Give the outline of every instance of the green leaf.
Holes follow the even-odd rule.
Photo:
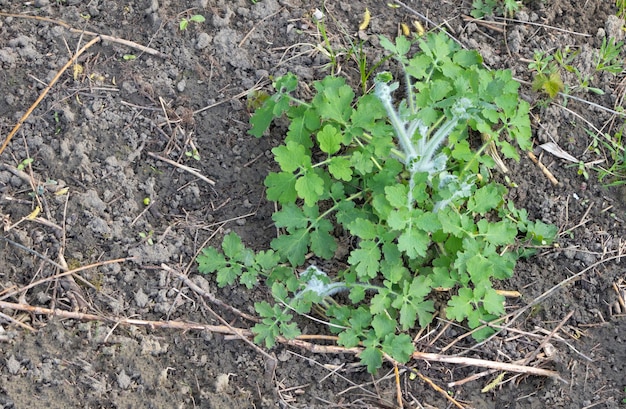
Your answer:
[[[463,67],[468,68],[472,66],[482,65],[483,59],[481,55],[477,52],[473,50],[460,50],[455,53],[453,57],[453,61]]]
[[[235,233],[231,232],[223,238],[222,248],[224,253],[228,258],[235,259],[239,259],[244,251],[245,247],[242,242],[240,237]]]
[[[350,301],[354,304],[357,304],[365,299],[366,294],[365,292],[365,288],[361,286],[355,286],[350,290],[349,297]]]
[[[288,234],[284,234],[272,240],[271,247],[278,253],[284,257],[294,266],[304,265],[305,257],[308,251],[308,247],[310,240],[310,235],[307,229],[299,229]]]
[[[294,174],[286,172],[282,172],[278,173],[269,173],[264,182],[264,183],[267,188],[266,195],[268,200],[272,201],[276,201],[282,204],[285,204],[295,202],[298,196],[296,190],[296,184],[297,178]]]
[[[477,224],[480,235],[488,242],[496,246],[506,245],[514,243],[517,233],[517,229],[513,222],[506,220],[491,223],[484,219],[482,219]]]
[[[330,231],[333,227],[331,223],[327,220],[321,220],[318,224],[317,228],[311,232],[310,236],[311,244],[311,250],[319,257],[326,259],[332,259],[337,248],[337,244],[334,238],[330,233]]]
[[[369,373],[375,373],[376,370],[382,366],[382,352],[378,349],[374,347],[367,347],[358,355],[362,363],[366,365]]]
[[[555,239],[558,230],[556,226],[547,224],[539,220],[534,222],[528,223],[527,230],[527,236],[533,240],[533,244],[540,245],[551,245]]]
[[[305,147],[293,141],[289,141],[285,144],[271,149],[274,154],[276,162],[280,165],[282,171],[287,172],[293,172],[302,167],[311,167],[311,161],[310,156],[308,156]]]
[[[272,250],[268,250],[266,251],[261,251],[256,254],[255,261],[262,270],[267,271],[272,269],[277,266],[280,261],[280,256]]]
[[[345,84],[345,80],[341,77],[327,76],[321,81],[315,83],[314,85],[318,92],[312,102],[317,109],[320,116],[326,119],[334,120],[341,124],[347,124],[353,110],[351,104],[354,97],[354,93],[351,87]]]
[[[415,226],[411,225],[406,230],[401,233],[398,239],[398,248],[402,251],[406,253],[408,257],[415,258],[419,256],[424,257],[431,241],[428,234]]]
[[[421,229],[428,232],[434,232],[441,229],[443,227],[439,221],[437,214],[430,212],[422,212],[420,215],[418,211],[413,213],[418,213],[413,216],[412,219],[415,220],[415,224]]]
[[[276,227],[301,228],[305,228],[308,226],[310,219],[304,213],[302,209],[293,203],[286,203],[280,210],[276,212],[272,215],[272,219],[274,220]]]
[[[364,240],[371,240],[375,239],[378,235],[378,230],[376,225],[369,220],[361,218],[357,218],[357,219],[350,223],[347,226],[351,234],[360,238]]]
[[[396,326],[396,321],[392,319],[385,314],[379,314],[374,316],[372,320],[372,327],[374,330],[376,335],[379,339],[383,339],[387,334],[395,334]]]
[[[386,289],[381,289],[372,299],[370,302],[370,312],[373,314],[379,314],[385,311],[390,307],[391,301],[390,290]]]
[[[337,152],[341,148],[342,135],[336,127],[332,125],[328,124],[323,127],[317,134],[317,139],[321,150],[326,153],[333,154]]]
[[[342,180],[348,182],[352,180],[352,169],[351,165],[350,160],[344,157],[340,156],[336,156],[331,158],[328,166],[328,170],[331,175],[337,179]]]
[[[250,269],[248,270],[243,272],[240,277],[239,279],[241,284],[245,285],[247,289],[251,289],[255,287],[257,285],[259,272],[256,270]]]
[[[364,154],[356,150],[351,156],[350,160],[352,164],[357,171],[363,175],[369,174],[373,169],[373,163],[370,156]]]
[[[217,251],[214,247],[207,247],[202,250],[200,255],[197,257],[198,267],[199,272],[205,274],[212,273],[222,268],[227,265],[226,260],[222,254]]]
[[[445,98],[452,90],[452,86],[449,81],[445,80],[435,80],[430,83],[429,92],[430,90],[430,98],[432,102],[436,102],[441,100]]]
[[[383,344],[383,351],[388,354],[397,361],[401,363],[407,363],[415,350],[413,345],[412,338],[407,334],[390,334],[385,337]]]
[[[390,186],[386,186],[384,190],[385,192],[385,196],[391,205],[396,208],[400,208],[407,207],[408,201],[408,186],[401,184],[395,184]]]
[[[296,323],[292,322],[287,324],[283,323],[280,326],[280,332],[282,336],[288,339],[294,339],[298,336],[302,334],[298,327]]]
[[[274,117],[273,113],[275,102],[270,99],[265,102],[260,108],[256,109],[254,113],[250,119],[250,123],[253,127],[247,132],[250,134],[258,138],[262,136],[269,127]]]
[[[287,134],[284,143],[293,142],[303,146],[307,149],[309,149],[314,145],[311,136],[312,132],[319,128],[319,119],[314,109],[304,106],[292,107],[288,113],[291,121],[289,125]]]
[[[196,14],[198,15],[194,15],[188,20],[199,23],[205,22],[205,17],[202,15]]]
[[[337,343],[347,348],[351,348],[355,347],[359,344],[359,340],[358,333],[353,329],[348,329],[343,331],[338,335],[338,339]]]
[[[484,280],[488,280],[494,275],[493,266],[489,259],[485,257],[481,254],[475,254],[466,261],[466,267],[467,271],[471,278],[472,282],[476,283]]]
[[[351,116],[351,121],[352,127],[360,128],[372,131],[372,128],[376,128],[376,122],[380,119],[386,118],[387,113],[379,99],[374,94],[366,94],[357,101],[357,105]],[[380,121],[382,125],[385,122]]]
[[[298,82],[297,77],[293,73],[289,73],[277,78],[275,82],[274,81],[273,86],[279,94],[283,94],[291,92],[296,90]]]
[[[381,254],[380,249],[375,241],[368,240],[364,240],[359,243],[359,248],[352,251],[348,259],[348,261],[355,269],[360,278],[374,278],[377,276],[379,269]]]
[[[295,186],[298,196],[302,198],[307,206],[314,206],[324,193],[324,180],[313,171],[308,171],[296,181]]]
[[[400,308],[400,317],[399,321],[402,326],[403,330],[407,330],[413,327],[418,316],[420,326],[424,327],[432,321],[434,309],[434,303],[429,300],[424,302],[424,298],[431,292],[432,286],[432,281],[428,278],[423,276],[419,276],[412,279],[411,285],[405,287],[403,297],[398,299],[392,303],[393,307]]]
[[[505,311],[504,306],[505,297],[497,293],[496,290],[490,287],[486,292],[483,298],[483,306],[488,313],[499,316],[504,314]]]
[[[217,271],[216,279],[218,287],[222,288],[228,285],[232,285],[235,281],[242,273],[242,269],[241,265],[237,264],[232,264],[232,265],[221,268]]]
[[[468,210],[483,215],[489,211],[498,207],[503,201],[504,196],[506,193],[506,188],[501,185],[489,184],[478,189],[468,202]]]
[[[461,322],[470,314],[473,309],[472,305],[473,299],[473,291],[469,288],[460,288],[458,294],[459,295],[452,296],[450,300],[446,309],[446,318],[451,319]]]
[[[350,327],[358,331],[369,327],[371,323],[372,317],[370,313],[366,308],[362,306],[353,311],[352,316],[349,321]]]

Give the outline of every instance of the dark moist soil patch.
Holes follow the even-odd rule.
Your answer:
[[[191,290],[160,267],[162,263],[189,272],[194,281],[234,307],[251,314],[253,302],[269,298],[266,289],[217,288],[211,277],[199,277],[193,259],[207,239],[216,246],[227,231],[235,230],[251,248],[264,249],[276,233],[270,218],[275,206],[264,199],[263,178],[273,167],[270,149],[281,142],[284,130],[280,125],[260,140],[247,135],[249,115],[245,92],[256,86],[266,89],[270,78],[292,71],[306,83],[323,78],[328,60],[313,46],[322,42],[309,16],[318,3],[270,0],[126,2],[104,0],[87,2],[38,0],[25,5],[0,0],[0,11],[60,19],[75,28],[106,34],[152,47],[169,57],[159,58],[111,41],[101,41],[78,59],[82,70],[69,70],[28,119],[0,159],[0,211],[8,227],[30,214],[37,203],[31,193],[37,188],[47,224],[24,220],[2,236],[54,261],[61,253],[70,268],[118,258],[135,257],[132,262],[110,264],[80,272],[84,281],[54,280],[3,300],[65,310],[86,305],[89,313],[157,321],[174,320],[220,325]],[[279,346],[272,350],[279,362],[273,372],[262,354],[240,340],[206,332],[122,326],[106,322],[89,322],[4,310],[3,314],[37,329],[33,334],[0,316],[0,407],[98,408],[103,407],[164,408],[395,407],[396,387],[391,367],[385,367],[372,377],[356,364],[354,356],[317,354]],[[560,182],[554,187],[529,158],[510,164],[510,179],[518,185],[508,195],[533,218],[556,224],[560,228],[559,246],[518,264],[515,277],[498,285],[521,292],[522,298],[509,300],[507,307],[513,312],[572,275],[594,265],[583,277],[553,293],[495,340],[479,347],[464,338],[445,352],[441,350],[466,331],[452,324],[435,342],[432,337],[444,329],[446,321],[433,323],[432,335],[419,340],[419,350],[507,362],[527,357],[570,311],[573,315],[550,342],[552,356],[542,358],[544,367],[558,371],[569,383],[509,373],[503,386],[482,394],[480,391],[496,374],[449,389],[446,385],[483,369],[431,362],[408,363],[471,408],[618,408],[624,396],[625,316],[613,314],[617,295],[612,287],[626,276],[618,256],[624,252],[624,190],[602,188],[592,170],[588,180],[577,174],[577,167],[546,154],[540,159]],[[489,68],[508,68],[521,80],[532,81],[527,65],[536,49],[552,52],[566,46],[579,47],[582,55],[592,56],[606,34],[624,37],[612,3],[604,0],[531,2],[502,30],[467,20],[471,3],[428,1],[406,4],[449,30],[464,46],[480,51]],[[91,39],[51,22],[5,17],[0,18],[0,128],[4,137],[74,51]],[[521,95],[533,103],[533,131],[537,144],[552,141],[586,163],[599,158],[589,148],[593,127],[611,133],[621,129],[621,118],[573,99],[567,105],[542,103],[526,84]],[[418,19],[407,7],[389,8],[386,3],[328,2],[325,10],[331,42],[339,51],[356,31],[367,5],[373,17],[363,46],[370,62],[382,57],[377,35],[396,36],[399,24]],[[3,239],[0,243],[0,282],[4,294],[59,272],[52,264]],[[447,407],[448,402],[424,382],[403,371],[400,381],[405,407]],[[581,98],[612,109],[622,98],[621,76],[600,75],[595,84],[605,95],[579,94]],[[358,90],[359,73],[354,62],[344,54],[339,56],[340,74]],[[214,186],[149,154],[153,153],[189,166],[216,182]],[[207,20],[179,30],[179,19],[201,13]],[[32,164],[24,169],[31,181],[7,170],[32,157]],[[233,326],[249,325],[226,310],[216,309]],[[304,330],[314,334],[322,329],[310,325]],[[69,194],[53,194],[65,186]],[[194,146],[202,160],[193,160]],[[398,70],[388,64],[380,69]]]

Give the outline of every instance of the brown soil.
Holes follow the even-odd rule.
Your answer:
[[[75,309],[115,320],[80,320],[4,308],[0,317],[0,408],[160,408],[397,407],[393,368],[387,365],[374,376],[368,375],[351,354],[319,354],[283,345],[270,350],[279,360],[273,371],[262,353],[239,339],[205,331],[121,325],[114,319],[167,320],[221,325],[197,294],[160,265],[187,272],[194,282],[237,309],[253,314],[253,302],[269,298],[266,289],[218,288],[211,277],[198,276],[194,258],[208,238],[216,246],[225,232],[234,230],[253,248],[264,249],[275,234],[270,218],[275,206],[264,199],[263,178],[273,166],[269,150],[282,140],[280,125],[261,140],[250,137],[245,93],[256,86],[267,87],[270,78],[292,71],[306,83],[324,77],[327,58],[312,47],[322,41],[309,16],[318,4],[297,0],[201,0],[193,1],[37,0],[28,3],[0,0],[1,12],[61,20],[77,30],[72,32],[54,22],[11,17],[0,17],[0,127],[3,139],[69,57],[92,37],[79,31],[88,30],[152,47],[167,56],[154,56],[108,39],[95,44],[78,59],[83,71],[68,70],[20,129],[0,158],[0,211],[6,227],[0,242],[0,301],[71,311]],[[577,280],[558,288],[497,338],[468,352],[476,344],[464,338],[444,353],[510,363],[541,347],[540,365],[559,372],[568,383],[532,376],[504,375],[506,383],[484,394],[480,391],[496,374],[451,388],[446,385],[480,372],[481,368],[421,361],[408,363],[470,408],[612,408],[625,407],[626,320],[614,308],[618,295],[613,286],[626,278],[618,256],[624,252],[625,190],[603,188],[593,168],[587,181],[567,162],[544,153],[542,161],[560,182],[555,187],[529,158],[510,164],[511,198],[532,217],[559,226],[558,246],[519,264],[514,278],[498,285],[521,292],[522,298],[509,300],[509,311],[521,308],[570,276],[586,270]],[[452,33],[465,47],[479,50],[490,68],[509,68],[520,81],[532,81],[527,65],[535,50],[551,51],[568,46],[581,49],[578,65],[590,67],[605,34],[624,37],[612,2],[562,0],[526,2],[516,20],[490,26],[466,20],[472,2],[424,1],[406,4]],[[523,84],[522,96],[534,102],[532,116],[536,144],[552,140],[584,163],[602,159],[602,148],[592,149],[594,128],[614,134],[624,121],[612,113],[572,99],[548,104]],[[396,36],[399,24],[419,19],[409,8],[361,1],[324,4],[332,46],[341,49],[356,31],[367,4],[373,16],[364,44],[370,62],[382,56],[376,35]],[[399,381],[405,408],[449,407],[449,402],[425,382],[403,371]],[[623,98],[622,76],[597,75],[592,85],[605,91],[604,95],[572,91],[573,95],[607,108],[618,108]],[[436,322],[417,348],[437,354],[466,330],[452,325],[433,341],[447,323]],[[81,278],[51,280],[14,295],[14,290],[60,272],[51,261],[73,268],[130,256],[132,261],[112,263],[79,272]],[[356,87],[359,78],[355,62],[340,56],[340,74]],[[215,182],[215,186],[150,154],[188,165]],[[212,308],[236,327],[251,326],[214,304]],[[201,13],[207,20],[179,30],[180,19]],[[550,340],[553,351],[540,344],[571,311],[572,315]],[[40,202],[43,222],[24,220]],[[12,170],[28,157],[34,160],[21,174]],[[201,161],[185,155],[197,147]],[[70,188],[67,194],[54,194],[62,187]],[[566,84],[577,84],[574,77],[565,77]]]

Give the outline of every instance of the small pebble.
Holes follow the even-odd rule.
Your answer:
[[[198,35],[196,44],[196,48],[200,50],[204,49],[210,45],[212,41],[212,37],[208,34],[203,32]]]

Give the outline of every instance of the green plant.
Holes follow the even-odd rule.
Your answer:
[[[25,159],[17,165],[17,170],[23,171],[22,170],[31,165],[33,161],[33,158],[27,158]]]
[[[556,97],[558,93],[564,90],[564,85],[553,56],[542,51],[535,51],[534,56],[534,61],[529,64],[529,69],[536,72],[532,84],[532,89],[535,91],[541,91],[547,94],[551,99]]]
[[[179,29],[184,32],[187,28],[190,22],[194,22],[199,23],[205,22],[205,18],[204,16],[199,14],[195,14],[188,18],[182,18],[179,23]]]
[[[153,239],[154,231],[151,230],[147,232],[142,232],[138,233],[138,235],[142,241],[146,242],[147,244],[151,246],[154,244]]]
[[[195,148],[194,148],[189,151],[185,151],[185,156],[192,158],[197,161],[199,161],[201,158],[199,154],[199,151]]]
[[[381,36],[381,44],[401,65],[405,74],[406,97],[397,104],[392,97],[399,85],[388,72],[376,76],[374,93],[358,97],[342,78],[329,76],[312,84],[316,95],[308,102],[292,96],[299,82],[292,73],[274,80],[275,91],[252,116],[250,134],[261,137],[274,119],[285,116],[290,120],[284,143],[272,150],[280,170],[269,174],[265,180],[267,198],[281,207],[271,217],[283,234],[271,241],[271,249],[254,252],[233,232],[223,238],[221,249],[206,247],[198,258],[200,273],[215,274],[219,287],[241,284],[249,288],[262,284],[270,288],[274,301],[254,304],[262,321],[254,326],[255,341],[272,348],[278,336],[293,338],[301,333],[293,316],[309,314],[315,303],[330,331],[338,335],[338,343],[346,347],[363,346],[360,358],[371,373],[382,365],[383,352],[404,363],[414,350],[411,331],[431,323],[436,308],[429,296],[436,287],[446,289],[452,294],[445,309],[446,317],[476,327],[504,313],[504,298],[495,291],[491,281],[511,277],[517,258],[532,253],[532,248],[517,244],[549,245],[557,232],[552,225],[529,221],[526,213],[504,199],[507,188],[488,179],[494,161],[488,154],[470,149],[470,138],[475,131],[484,134],[508,157],[519,157],[515,144],[526,150],[531,146],[527,103],[518,98],[518,84],[508,71],[486,71],[478,53],[461,49],[443,34],[430,34],[417,41],[422,52],[409,58],[410,41],[400,36],[395,43]],[[346,267],[337,271],[324,271],[317,266],[337,256]],[[337,235],[354,239],[354,244],[343,257]],[[493,332],[487,326],[472,334],[481,340]]]
[[[621,18],[626,18],[626,0],[616,0],[615,3],[616,6],[618,10],[617,11],[616,15]]]
[[[608,167],[596,167],[598,174],[599,181],[607,186],[614,186],[626,184],[626,149],[624,148],[623,129],[611,135],[605,134],[601,142],[604,151],[608,153],[607,157]],[[597,137],[594,133],[593,137]]]
[[[620,74],[624,68],[623,59],[619,56],[625,42],[616,42],[615,38],[610,38],[608,42],[606,37],[604,37],[600,50],[599,49],[596,65],[596,71],[605,71],[614,74]]]
[[[472,4],[471,16],[475,18],[481,18],[485,16],[491,16],[498,14],[508,17],[513,17],[517,11],[521,10],[521,1],[511,0],[474,0]]]

